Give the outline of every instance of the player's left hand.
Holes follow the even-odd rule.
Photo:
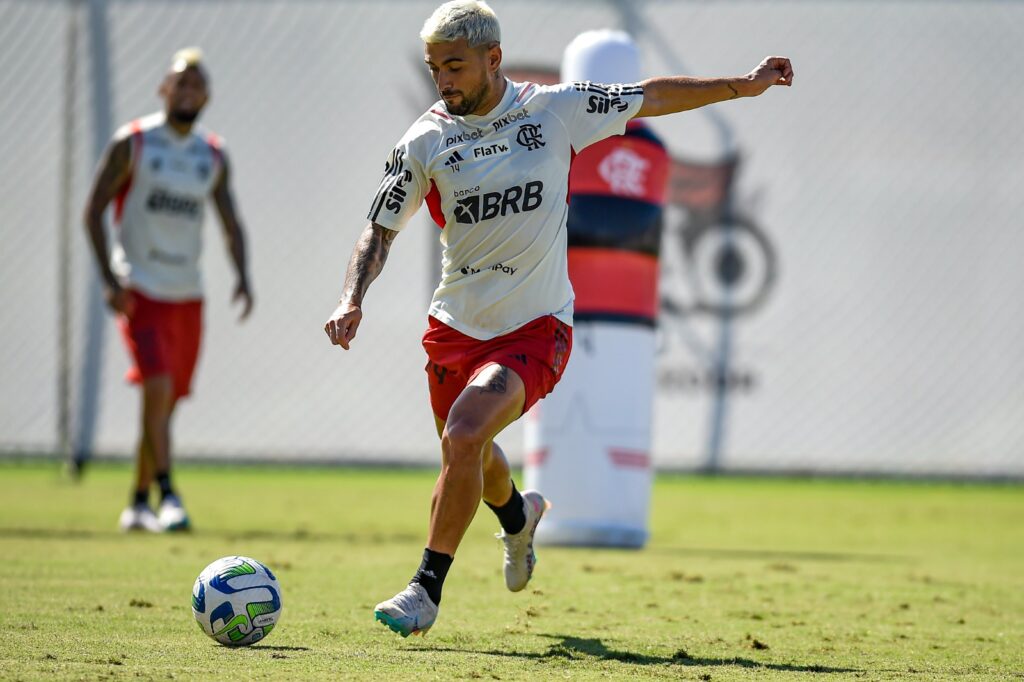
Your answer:
[[[236,286],[232,299],[233,304],[241,300],[243,304],[242,310],[239,316],[239,322],[246,320],[252,311],[253,305],[253,297],[247,280],[240,280]]]
[[[791,86],[794,74],[790,60],[786,57],[768,56],[746,76],[753,85],[752,95],[756,96],[762,93],[770,87],[774,85]]]

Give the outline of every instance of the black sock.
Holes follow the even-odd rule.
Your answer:
[[[149,501],[149,494],[148,490],[144,490],[140,491],[135,491],[133,494],[133,498],[132,505],[148,505]]]
[[[512,481],[512,494],[509,500],[503,505],[499,507],[493,505],[485,501],[485,503],[497,516],[502,527],[506,533],[511,534],[519,533],[525,527],[526,519],[523,498]]]
[[[173,489],[171,485],[169,473],[165,472],[156,474],[156,481],[160,489],[161,501],[174,494]]]
[[[433,551],[426,547],[423,554],[421,565],[411,581],[422,585],[435,605],[439,605],[441,600],[442,587],[448,571],[453,561],[453,556]]]

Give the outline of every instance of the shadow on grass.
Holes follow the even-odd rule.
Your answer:
[[[545,638],[559,640],[543,652],[526,652],[491,650],[470,650],[451,647],[430,647],[419,650],[424,652],[437,651],[469,653],[536,660],[566,659],[571,660],[581,660],[586,658],[613,661],[636,665],[675,665],[691,667],[708,666],[814,673],[853,673],[864,672],[858,669],[834,667],[819,665],[803,665],[768,663],[740,657],[725,658],[692,656],[682,649],[671,656],[657,656],[610,649],[599,639],[560,635],[540,635]]]
[[[760,550],[707,548],[665,547],[651,547],[642,551],[651,554],[658,555],[689,556],[716,559],[744,559],[762,561],[782,560],[801,561],[835,562],[897,563],[909,561],[907,557],[893,555],[828,552]]]
[[[327,533],[300,528],[290,531],[273,531],[262,529],[240,530],[205,530],[191,531],[185,534],[161,534],[166,536],[187,537],[219,538],[230,542],[267,540],[272,541],[317,542],[343,543],[347,545],[375,546],[380,545],[415,543],[422,539],[418,534],[408,533]],[[102,538],[145,536],[150,534],[142,533],[122,533],[114,529],[107,531],[99,531],[88,529],[50,528],[0,528],[0,539],[49,540],[92,540]]]

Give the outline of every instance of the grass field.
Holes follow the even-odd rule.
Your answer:
[[[198,529],[188,536],[122,536],[113,527],[126,498],[130,470],[126,466],[96,465],[79,486],[62,481],[54,465],[0,463],[0,679],[587,679],[662,678],[699,680],[846,679],[1024,680],[1024,488],[1016,486],[661,476],[655,486],[651,544],[641,552],[542,548],[534,580],[524,593],[510,594],[503,587],[496,520],[482,508],[449,574],[439,620],[427,638],[400,638],[373,621],[372,606],[405,586],[422,552],[433,471],[181,467],[177,478]],[[201,635],[189,609],[192,581],[208,562],[230,553],[253,556],[274,568],[282,585],[284,612],[278,627],[266,641],[248,649],[230,650]]]

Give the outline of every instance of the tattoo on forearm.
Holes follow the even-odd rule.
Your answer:
[[[733,92],[732,97],[729,99],[734,99],[739,97],[740,96],[737,90],[733,87],[731,83],[726,83],[727,87]]]
[[[354,250],[347,269],[343,294],[343,298],[359,306],[370,283],[379,275],[385,263],[392,243],[398,232],[372,226],[365,230]]]
[[[507,390],[507,385],[508,367],[501,366],[499,369],[479,390],[483,393],[495,393],[504,394]]]

